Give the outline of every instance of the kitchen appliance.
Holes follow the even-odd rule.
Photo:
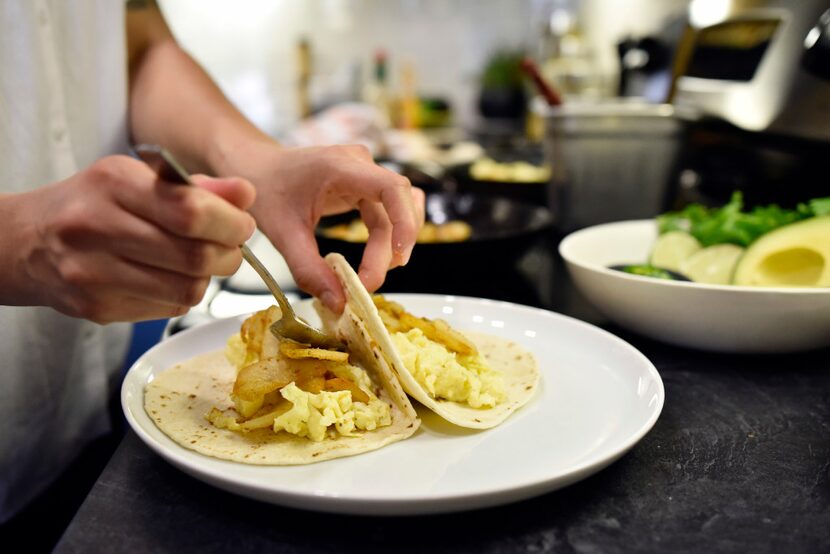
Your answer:
[[[592,103],[569,103],[545,109],[545,158],[553,170],[547,189],[548,200],[559,232],[568,232],[587,226],[613,221],[652,217],[668,209],[674,201],[673,187],[687,122],[694,119],[694,113],[685,113],[668,104],[648,104],[636,98]]]
[[[812,197],[830,195],[826,166],[830,155],[830,2],[826,0],[692,0],[689,9],[689,28],[678,49],[675,66],[676,76],[672,99],[675,106],[697,110],[703,117],[689,128],[688,142],[680,164],[678,201],[700,201],[713,204],[725,201],[735,189],[743,190],[749,205],[773,202],[790,205]]]

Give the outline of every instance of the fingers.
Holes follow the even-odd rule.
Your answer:
[[[122,299],[130,298],[157,305],[165,305],[168,312],[184,310],[200,302],[209,283],[209,277],[191,277],[180,274],[126,261],[99,251],[67,258],[57,267],[62,283],[68,288],[67,303],[75,315],[96,321],[105,320],[117,314],[122,318],[141,317],[145,312],[139,310],[138,314],[119,304]]]
[[[225,200],[241,210],[248,210],[253,204],[256,197],[256,188],[248,181],[241,178],[212,178],[202,175],[194,175],[190,178],[197,186],[209,191]]]
[[[92,214],[86,216],[87,222],[83,225],[77,225],[61,230],[58,235],[65,246],[77,252],[108,251],[113,255],[149,266],[195,277],[205,277],[213,275],[232,275],[238,268],[243,258],[238,246],[226,246],[216,243],[184,238],[168,233],[156,226],[125,211],[110,210],[106,215],[96,219]]]
[[[276,245],[286,261],[298,286],[310,294],[318,298],[330,309],[336,313],[341,313],[345,304],[345,296],[339,280],[333,271],[319,254],[318,246],[312,232],[301,220],[294,218],[287,218],[280,222],[281,231],[277,237],[278,241]]]
[[[51,291],[44,303],[71,315],[102,323],[117,320],[132,320],[179,315],[202,299],[211,275],[230,275],[240,266],[242,257],[238,247],[256,228],[252,218],[245,210],[254,200],[253,185],[242,179],[213,179],[197,176],[193,187],[159,182],[151,169],[141,162],[123,156],[111,156],[100,160],[85,170],[65,180],[43,188],[39,196],[38,257],[29,258],[30,278],[42,284],[42,289]]]
[[[135,220],[133,227],[119,242],[119,253],[122,258],[149,266],[194,277],[229,276],[236,272],[242,262],[241,252],[238,246],[229,247],[216,243],[183,238],[168,234],[141,220]]]
[[[419,220],[419,210],[415,207],[410,181],[404,177],[375,165],[377,169],[373,176],[378,180],[369,185],[377,187],[379,194],[377,199],[383,206],[392,226],[391,237],[392,258],[394,266],[404,265],[408,262],[417,237],[418,232],[422,224]]]
[[[275,149],[260,153],[248,152],[232,165],[234,173],[242,169],[259,187],[259,197],[252,209],[259,219],[261,228],[275,244],[285,258],[299,286],[322,300],[328,307],[340,312],[345,299],[339,281],[320,255],[312,232],[321,216],[359,208],[371,232],[359,271],[362,282],[371,291],[382,285],[387,269],[407,263],[424,219],[424,196],[422,191],[413,188],[407,178],[374,164],[370,151],[365,146],[348,146]],[[242,206],[247,198],[243,198],[236,203]]]
[[[393,259],[393,254],[391,246],[392,225],[386,213],[380,204],[363,200],[360,204],[361,216],[369,231],[369,236],[366,244],[358,273],[361,280],[368,291],[372,292],[376,290],[383,284],[387,270],[392,267]]]
[[[373,163],[368,152],[364,147],[354,146],[340,147],[347,153],[346,160],[335,158],[336,163],[329,160],[330,165],[329,171],[336,176],[330,179],[334,185],[334,191],[327,200],[327,209],[322,210],[323,214],[340,213],[360,206],[363,201],[375,202],[382,206],[391,225],[390,245],[393,257],[391,267],[407,264],[419,230],[423,224],[424,203],[422,191],[415,192],[408,179]],[[368,159],[364,160],[364,154]]]
[[[392,242],[393,226],[382,206],[376,203],[363,201],[359,204],[361,216],[369,231],[369,235],[364,252],[359,271],[360,278],[366,288],[371,292],[377,290],[384,283],[386,272],[390,269],[403,265],[400,259],[393,255]],[[423,226],[425,214],[423,190],[412,186],[410,190],[418,231]]]
[[[166,183],[158,182],[156,189],[157,202],[154,213],[150,213],[145,209],[143,215],[168,231],[179,236],[215,242],[227,246],[237,246],[249,238],[254,232],[256,224],[252,216],[209,191],[198,187],[170,186]],[[234,179],[228,180],[217,180],[225,183],[212,183],[221,187],[240,182]]]
[[[61,277],[69,286],[86,292],[86,296],[115,292],[141,299],[179,306],[195,306],[201,300],[209,281],[209,277],[193,277],[140,264],[130,262],[113,256],[106,252],[98,251],[65,259],[58,269]]]
[[[236,246],[249,238],[255,229],[255,220],[239,206],[248,207],[253,201],[253,186],[248,182],[240,178],[217,179],[199,176],[194,179],[198,186],[192,187],[157,181],[151,169],[141,162],[128,159],[118,164],[97,164],[91,168],[92,178],[107,184],[118,202],[127,210],[142,218],[152,222],[169,232],[181,237],[204,240],[228,246]]]
[[[179,306],[159,303],[142,299],[119,296],[114,296],[95,305],[98,307],[84,313],[74,310],[64,312],[75,317],[81,317],[102,325],[119,321],[131,322],[155,319],[163,319],[181,316],[189,310],[191,306]]]
[[[356,159],[365,162],[375,163],[371,152],[365,145],[359,144],[347,144],[338,147],[343,149],[347,154]]]

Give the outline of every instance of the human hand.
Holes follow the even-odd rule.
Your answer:
[[[21,271],[19,304],[47,305],[67,314],[101,323],[170,317],[182,314],[202,299],[211,275],[231,275],[240,266],[241,256],[238,246],[253,234],[255,222],[245,210],[253,203],[255,192],[253,186],[242,178],[213,179],[202,176],[193,176],[196,187],[176,186],[158,181],[154,172],[142,162],[125,156],[109,156],[65,180],[16,197],[20,236],[16,246],[19,252],[16,267]]]
[[[269,141],[246,146],[235,158],[232,171],[249,179],[257,186],[257,199],[251,209],[261,229],[272,241],[285,258],[298,285],[337,312],[342,311],[345,300],[339,281],[320,255],[313,231],[322,216],[358,209],[369,230],[369,236],[358,272],[362,282],[369,291],[374,291],[383,283],[387,270],[407,263],[419,231],[424,221],[424,194],[404,177],[375,164],[369,151],[363,146],[337,146],[281,149]]]

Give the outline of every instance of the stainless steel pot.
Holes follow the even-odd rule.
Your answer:
[[[544,117],[546,125],[544,144],[546,161],[552,165],[552,176],[548,188],[548,201],[558,228],[567,231],[604,222],[651,217],[666,209],[673,193],[673,175],[683,141],[685,122],[695,116],[691,113],[680,113],[671,105],[624,101],[614,101],[588,104],[568,104],[547,109]]]

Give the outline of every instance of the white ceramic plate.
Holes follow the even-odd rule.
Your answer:
[[[596,308],[618,324],[647,336],[673,344],[712,351],[743,353],[774,353],[798,351],[830,346],[830,288],[793,288],[741,287],[729,285],[714,285],[649,278],[608,269],[610,265],[646,262],[657,236],[657,228],[654,220],[636,220],[597,225],[570,234],[561,242],[559,250],[577,287]]]
[[[448,512],[497,505],[545,493],[582,479],[616,460],[644,436],[657,420],[664,402],[664,388],[657,370],[640,352],[614,335],[581,321],[550,312],[507,303],[462,297],[404,294],[388,294],[413,312],[429,318],[441,317],[460,329],[476,330],[510,338],[526,346],[535,355],[541,370],[541,388],[533,400],[498,427],[484,431],[469,431],[453,426],[421,408],[423,426],[413,437],[370,453],[303,466],[287,467],[261,467],[219,460],[184,449],[160,431],[143,410],[143,389],[155,374],[176,363],[207,351],[223,348],[227,337],[238,330],[242,318],[221,320],[187,330],[152,348],[131,367],[122,387],[122,404],[129,423],[143,441],[174,465],[202,480],[235,493],[286,506],[339,513],[390,515]],[[308,301],[297,304],[297,312],[312,322],[318,321]]]

